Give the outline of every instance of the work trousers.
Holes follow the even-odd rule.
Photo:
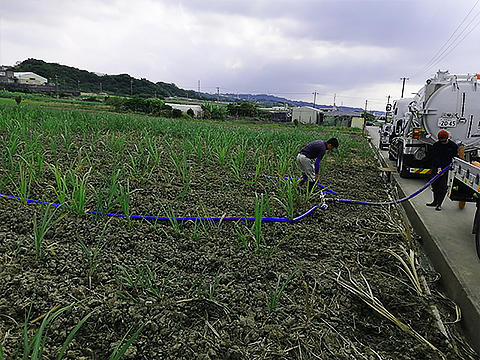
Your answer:
[[[447,186],[448,178],[448,174],[449,173],[445,172],[440,176],[431,184],[433,193],[433,200],[434,204],[438,206],[439,205],[441,206],[444,200],[447,193],[448,188]]]
[[[307,179],[311,182],[315,182],[315,160],[317,159],[311,159],[301,153],[300,152],[297,156],[297,163],[302,173],[302,179]]]

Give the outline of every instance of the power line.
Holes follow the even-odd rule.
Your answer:
[[[442,60],[456,48],[471,32],[479,25],[480,25],[480,21],[462,38],[462,39],[453,47],[441,58],[437,61],[437,63],[441,61]],[[480,11],[477,15],[477,16],[480,15]]]
[[[449,54],[480,24],[480,21],[475,24],[460,40],[458,40],[465,32],[475,19],[480,15],[480,10],[457,35],[457,33],[461,28],[475,8],[480,1],[480,0],[477,0],[471,9],[467,14],[459,25],[448,39],[427,64],[419,71],[414,75],[410,77],[413,78],[418,76],[424,73],[440,62],[442,60]]]
[[[360,100],[365,101],[367,98],[360,96],[351,96],[343,95],[336,93],[320,93],[314,89],[314,92],[282,92],[260,91],[256,91],[244,90],[241,94],[253,94],[260,95],[265,94],[280,97],[289,95],[294,97],[294,95],[307,97],[308,96],[314,95],[314,100],[315,106],[319,97],[334,97],[334,103],[336,103],[336,100]],[[385,104],[385,98],[376,98],[368,97],[368,102],[370,104]],[[218,97],[220,93],[220,86],[202,86],[202,90],[204,91],[207,89],[215,89],[215,91],[211,93]],[[229,93],[239,94],[238,92],[231,88],[221,86],[223,90],[222,94]],[[297,100],[290,98],[286,100],[295,101],[302,101],[309,102],[306,100]],[[344,101],[341,101],[342,105]]]

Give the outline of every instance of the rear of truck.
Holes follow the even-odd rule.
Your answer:
[[[464,148],[467,159],[477,155],[477,150],[480,143],[480,85],[478,81],[479,75],[452,75],[447,72],[439,71],[434,78],[428,79],[425,86],[418,92],[408,106],[408,110],[404,117],[402,132],[390,145],[395,156],[398,171],[401,177],[432,175],[431,167],[432,161],[431,147],[437,140],[438,131],[445,130],[450,133],[450,139]]]

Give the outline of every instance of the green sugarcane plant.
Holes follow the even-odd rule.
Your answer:
[[[18,195],[22,203],[27,203],[27,199],[28,200],[31,187],[31,177],[32,179],[30,167],[29,168],[28,166],[26,171],[25,167],[20,164],[20,174],[19,183],[17,191],[18,191]]]
[[[55,219],[57,208],[53,207],[49,205],[41,204],[41,217],[40,221],[37,217],[37,214],[34,215],[33,222],[33,232],[35,253],[39,259],[43,259],[45,254],[45,250],[43,249],[43,245],[45,236],[49,230],[65,217],[67,214],[63,214]]]
[[[118,344],[112,353],[109,358],[109,360],[119,360],[126,353],[129,348],[138,337],[139,336],[141,332],[148,323],[148,322],[144,324],[121,346],[120,348],[120,345],[127,339],[128,333],[129,333],[131,329],[129,330]]]
[[[87,203],[87,191],[90,174],[91,168],[82,176],[75,174],[71,174],[71,179],[73,180],[72,189],[72,199],[71,208],[76,214],[80,215],[85,214],[86,207]]]
[[[59,167],[50,164],[50,168],[54,175],[56,183],[56,187],[49,185],[49,187],[53,189],[56,195],[58,203],[64,206],[67,204],[68,189],[67,180],[66,176],[61,174]]]
[[[86,299],[80,301],[64,307],[58,306],[54,308],[44,315],[30,322],[30,319],[33,303],[32,301],[23,329],[21,337],[23,341],[23,352],[22,360],[39,360],[43,359],[43,353],[47,338],[48,330],[54,320],[60,316],[61,314],[86,300]],[[57,358],[58,360],[62,359],[67,349],[73,338],[79,329],[88,319],[93,313],[93,311],[81,319],[77,325],[71,330],[58,354]],[[41,319],[43,319],[39,328],[34,332],[32,337],[29,337],[29,325]]]
[[[284,292],[285,289],[291,281],[297,272],[299,270],[296,270],[290,274],[284,282],[282,282],[281,275],[278,275],[278,278],[275,287],[270,293],[268,298],[267,305],[269,311],[272,311],[276,309],[279,303],[281,297]]]

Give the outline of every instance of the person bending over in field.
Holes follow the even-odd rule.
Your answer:
[[[298,185],[302,185],[308,181],[307,186],[309,192],[318,181],[319,175],[320,163],[327,150],[337,149],[339,145],[337,138],[330,138],[328,141],[318,140],[312,142],[303,147],[297,155],[297,163],[302,173],[302,177]]]

